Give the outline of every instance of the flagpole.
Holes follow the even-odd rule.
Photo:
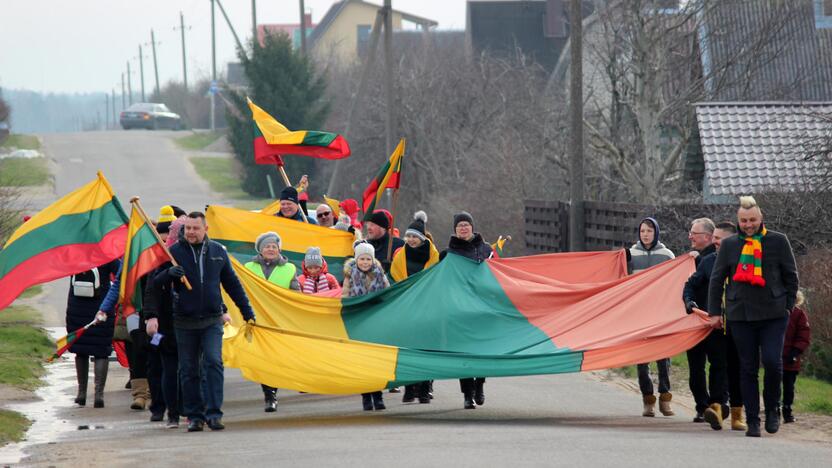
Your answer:
[[[275,162],[276,166],[282,177],[284,181],[287,187],[293,186],[292,185],[282,164]],[[299,210],[305,223],[309,223],[309,222],[301,206],[299,204]]]
[[[178,266],[179,265],[173,257],[164,241],[163,241],[153,225],[150,223],[149,218],[139,203],[140,196],[135,196],[130,199],[130,203],[134,206],[145,224],[149,227],[157,242],[159,244],[174,266]],[[182,276],[181,281],[189,291],[192,287],[186,276]]]
[[[399,190],[397,187],[394,191],[392,200],[391,213],[392,220],[390,228],[388,232],[387,260],[391,262],[392,256],[392,249],[393,241],[392,243],[394,225],[396,218],[397,203],[399,195]]]

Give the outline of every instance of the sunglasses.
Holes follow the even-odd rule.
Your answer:
[[[325,212],[323,213],[318,213],[316,214],[317,218],[322,218],[326,216],[328,216],[332,214],[332,212]]]

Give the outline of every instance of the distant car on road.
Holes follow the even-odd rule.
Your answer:
[[[183,128],[181,117],[177,114],[170,111],[165,104],[157,103],[135,103],[120,113],[120,124],[125,131],[134,128],[144,128],[153,130],[160,129],[166,129],[179,130]]]

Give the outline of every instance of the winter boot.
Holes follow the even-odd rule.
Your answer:
[[[106,383],[109,365],[109,361],[108,358],[95,358],[94,365],[94,408],[103,408],[104,404],[103,395]]]
[[[430,383],[427,381],[417,384],[417,393],[418,399],[420,404],[430,404],[431,400],[430,389]]]
[[[373,405],[375,410],[380,411],[386,409],[383,399],[383,392],[380,391],[372,393],[372,399]]]
[[[642,416],[647,417],[655,417],[655,409],[656,399],[655,395],[643,395],[643,411]]]
[[[485,405],[484,404],[485,399],[484,394],[484,379],[476,379],[475,383],[474,402],[479,406]]]
[[[130,406],[131,409],[140,411],[145,409],[149,397],[148,382],[146,378],[142,379],[133,379],[131,383],[133,400]]]
[[[474,401],[474,392],[471,390],[466,390],[464,393],[464,409],[475,409],[476,407]]]
[[[765,429],[767,433],[773,434],[779,432],[780,420],[780,407],[778,406],[771,409],[766,409],[765,412],[766,417],[765,424]]]
[[[737,407],[730,407],[731,419],[731,429],[737,431],[744,431],[748,429],[748,427],[743,420],[743,406]]]
[[[672,394],[668,392],[666,393],[661,393],[659,400],[659,409],[661,413],[665,416],[672,416],[675,414],[672,410],[670,406],[670,402],[672,399]]]
[[[415,383],[410,385],[406,385],[402,400],[403,403],[411,403],[415,401],[416,395],[415,396],[416,391],[416,387]]]
[[[784,406],[782,412],[784,423],[794,423],[796,420],[793,414],[791,406]]]
[[[722,428],[723,417],[722,414],[722,405],[718,403],[713,403],[704,412],[704,416],[705,420],[709,423],[712,429],[717,430],[721,430]]]
[[[371,411],[373,410],[373,406],[372,397],[370,393],[366,393],[362,394],[362,400],[363,410],[366,411]]]
[[[277,388],[271,387],[265,385],[261,385],[263,391],[265,404],[264,412],[276,412],[277,406],[277,395],[278,391]]]
[[[759,421],[749,421],[747,424],[746,437],[761,437],[760,425]]]
[[[85,355],[75,355],[75,364],[78,387],[77,395],[74,402],[80,406],[85,406],[86,402],[87,389],[88,385],[89,363],[89,357]]]

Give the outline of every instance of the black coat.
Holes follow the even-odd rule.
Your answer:
[[[738,264],[744,242],[736,235],[722,240],[711,275],[709,290],[708,311],[715,314],[720,308],[724,290],[726,305],[726,316],[729,321],[754,321],[783,318],[788,316],[795,303],[799,282],[793,251],[785,234],[769,230],[761,240],[762,253],[762,272],[766,285],[761,287],[742,282],[738,283],[732,280]],[[723,285],[728,278],[727,287]]]
[[[392,247],[391,258],[388,260],[387,256],[390,234],[389,230],[385,235],[380,238],[372,240],[368,239],[367,242],[373,246],[375,250],[375,257],[382,265],[386,273],[389,273],[392,260],[392,256],[399,248],[404,247],[405,243],[401,238],[393,237],[392,242]]]
[[[683,291],[683,301],[686,305],[691,301],[696,302],[700,309],[707,310],[708,304],[708,290],[710,282],[711,273],[716,259],[716,249],[714,245],[711,245],[701,251],[699,257],[696,258],[697,269],[693,275],[686,281]],[[722,310],[715,310],[709,315],[721,315]]]
[[[153,281],[157,274],[165,274],[165,271],[172,265],[169,263],[158,268],[146,276],[147,282],[144,292],[141,316],[144,322],[155,317],[158,321],[158,330],[163,336],[159,345],[158,349],[162,352],[169,354],[177,354],[177,348],[173,318],[173,312],[172,289],[170,282],[163,282],[157,285]]]
[[[66,329],[68,333],[78,330],[93,321],[103,300],[110,288],[110,282],[119,270],[119,261],[117,260],[98,267],[100,288],[96,289],[94,297],[84,297],[74,296],[71,284],[69,289],[66,313]],[[112,342],[115,314],[109,314],[106,322],[92,326],[69,348],[70,352],[78,354],[95,356],[100,358],[109,356],[112,351]]]
[[[467,241],[460,239],[455,236],[451,236],[448,248],[440,253],[440,260],[444,259],[447,254],[451,253],[463,256],[479,263],[491,257],[493,253],[491,245],[485,243],[482,237],[479,233],[475,233],[471,240]]]

